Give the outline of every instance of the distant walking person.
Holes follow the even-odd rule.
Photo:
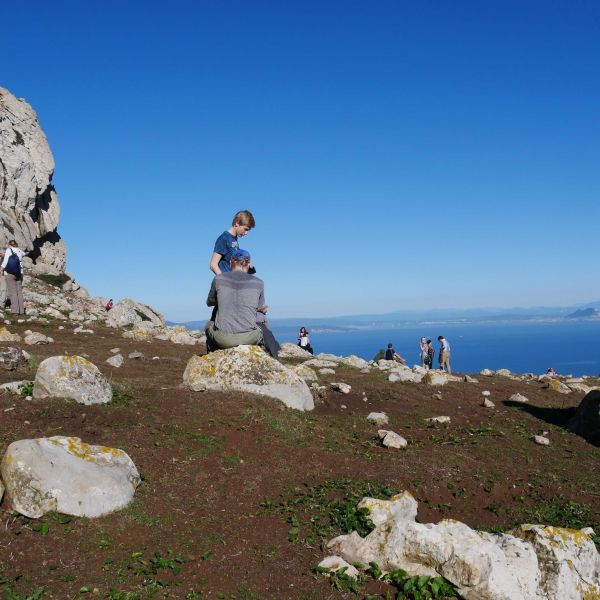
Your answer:
[[[298,346],[307,351],[313,354],[313,350],[311,345],[309,336],[308,332],[304,326],[302,326],[299,331],[298,338]]]
[[[405,359],[395,352],[394,348],[392,343],[388,343],[386,352],[385,353],[385,360],[391,360],[402,363],[403,364],[406,362]]]
[[[446,371],[451,375],[450,358],[450,345],[448,341],[442,335],[438,336],[438,341],[440,342],[439,361],[440,369]]]
[[[11,301],[11,313],[17,315],[24,314],[25,312],[22,290],[23,268],[22,261],[25,253],[19,248],[15,240],[10,240],[0,267],[0,273],[6,278],[6,282],[8,294]]]

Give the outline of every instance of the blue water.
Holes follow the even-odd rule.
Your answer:
[[[310,332],[311,343],[315,353],[324,352],[340,355],[354,354],[368,360],[372,359],[378,351],[392,342],[396,351],[406,359],[409,365],[420,363],[419,354],[419,340],[424,336],[433,340],[436,351],[436,366],[439,344],[437,340],[438,335],[444,335],[451,345],[451,368],[457,372],[475,373],[484,368],[495,369],[506,368],[518,373],[530,372],[540,374],[552,366],[559,374],[588,375],[600,375],[600,321],[555,322],[508,322],[488,324],[442,324],[376,329],[327,332],[316,328]],[[280,327],[272,322],[272,328],[279,342],[296,342],[298,328]]]

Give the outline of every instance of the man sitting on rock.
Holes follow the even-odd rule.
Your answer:
[[[215,275],[207,299],[207,306],[217,306],[215,321],[209,321],[206,326],[207,348],[209,352],[219,349],[226,349],[241,345],[265,345],[267,350],[276,359],[280,347],[264,323],[257,324],[257,313],[264,313],[267,309],[264,297],[264,284],[261,279],[248,273],[251,266],[251,256],[246,250],[238,249],[233,252],[230,261],[231,271]]]

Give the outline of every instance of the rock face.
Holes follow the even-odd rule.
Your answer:
[[[41,128],[34,109],[22,99],[18,99],[5,89],[0,87],[0,221],[0,247],[5,248],[9,239],[15,239],[28,256],[25,260],[25,268],[32,268],[34,272],[56,274],[64,272],[66,260],[66,247],[57,232],[60,210],[56,192],[51,182],[54,170],[54,160],[45,135]]]
[[[349,562],[367,564],[374,560],[385,572],[402,568],[411,575],[443,576],[455,585],[461,597],[470,600],[580,600],[584,598],[596,598],[600,593],[600,557],[590,536],[582,531],[532,525],[523,525],[507,534],[492,534],[476,531],[464,524],[453,520],[444,520],[437,524],[416,523],[417,503],[407,491],[388,501],[364,498],[357,507],[368,509],[376,529],[363,539],[355,532],[337,537],[329,542],[327,549]]]
[[[20,440],[9,445],[0,467],[3,480],[15,510],[29,518],[38,518],[51,511],[77,516],[98,517],[124,507],[132,500],[135,490],[140,482],[140,476],[133,462],[123,450],[86,444],[76,437],[55,436],[47,438]]]
[[[202,356],[194,356],[189,360],[183,376],[183,384],[195,391],[214,390],[239,390],[276,398],[289,407],[301,410],[311,410],[315,407],[312,395],[305,381],[294,372],[265,353],[257,346],[240,346],[225,350],[221,350]]]
[[[600,440],[600,390],[592,390],[584,397],[568,425],[569,430],[588,439],[595,440]]]
[[[108,318],[107,323],[109,326],[122,327],[129,325],[134,325],[143,321],[147,321],[154,326],[159,327],[164,326],[165,322],[164,317],[148,306],[130,299],[124,299],[114,305],[108,313]]]
[[[46,359],[40,364],[34,380],[33,399],[41,399],[51,397],[60,397],[72,399],[86,405],[106,403],[112,401],[112,391],[111,386],[94,364],[80,356],[54,356]]]

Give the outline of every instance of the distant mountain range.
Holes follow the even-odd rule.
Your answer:
[[[331,331],[351,329],[377,329],[412,323],[491,322],[516,321],[551,321],[574,320],[600,320],[600,300],[584,304],[566,307],[538,307],[448,309],[412,310],[401,310],[383,314],[365,314],[310,318],[303,317],[285,318],[270,318],[272,326],[285,327],[297,327],[299,323],[311,328],[327,329]],[[206,320],[182,323],[192,329],[203,329]]]

